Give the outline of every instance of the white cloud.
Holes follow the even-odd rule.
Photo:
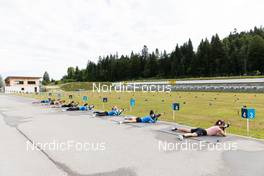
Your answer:
[[[129,54],[132,50],[139,52],[145,43],[152,51],[156,48],[171,51],[177,43],[181,44],[191,38],[196,47],[202,38],[209,37],[217,32],[222,38],[230,33],[236,27],[239,31],[248,29],[264,24],[264,13],[262,9],[264,2],[259,0],[187,0],[183,1],[177,0],[95,0],[11,0],[0,0],[0,74],[6,75],[11,75],[20,74],[41,76],[46,69],[52,77],[59,79],[65,73],[68,66],[73,66],[77,65],[84,68],[88,59],[96,60],[99,55],[105,55],[109,53]]]

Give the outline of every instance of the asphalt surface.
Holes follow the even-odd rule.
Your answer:
[[[0,94],[0,138],[1,142],[0,149],[0,175],[7,176],[119,176],[170,176],[174,175],[195,176],[264,176],[264,143],[258,140],[239,137],[230,135],[225,138],[214,137],[196,138],[180,141],[177,138],[177,133],[171,133],[169,128],[180,125],[162,122],[154,125],[130,124],[120,124],[116,123],[123,117],[113,118],[95,118],[91,112],[63,112],[59,109],[51,108],[37,104],[32,104],[33,99],[3,95]],[[200,148],[185,147],[188,146],[203,146]]]

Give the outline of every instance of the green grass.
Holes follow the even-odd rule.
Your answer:
[[[257,138],[264,138],[264,94],[248,93],[231,93],[209,92],[182,92],[160,93],[144,93],[140,92],[132,93],[119,93],[115,92],[109,93],[94,93],[90,91],[83,92],[64,92],[62,98],[68,101],[68,96],[72,94],[74,100],[81,103],[83,94],[89,97],[88,104],[94,104],[97,109],[103,110],[102,98],[108,96],[109,102],[105,104],[105,110],[109,110],[113,105],[117,105],[118,107],[126,109],[125,113],[137,116],[142,116],[148,114],[151,109],[152,109],[159,113],[164,113],[160,119],[166,121],[174,121],[178,123],[205,128],[211,126],[216,120],[221,119],[231,122],[231,126],[228,130],[229,133],[237,134],[246,136],[246,120],[240,117],[240,110],[243,105],[247,105],[248,107],[252,107],[256,109],[256,119],[250,122],[250,136]],[[180,102],[180,111],[175,112],[175,120],[172,119],[172,113],[171,104],[174,102]],[[133,96],[136,100],[136,105],[130,113],[129,101]],[[47,94],[41,95],[29,95],[28,96],[40,99],[44,99],[48,97]],[[55,94],[52,98],[56,98]]]

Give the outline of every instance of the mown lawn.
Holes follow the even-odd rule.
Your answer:
[[[175,112],[175,122],[192,126],[210,127],[217,119],[223,119],[230,122],[231,126],[228,130],[229,133],[243,135],[247,135],[246,130],[246,120],[241,118],[240,110],[243,105],[247,105],[247,107],[251,107],[256,109],[256,119],[250,121],[250,136],[257,138],[264,138],[264,94],[250,93],[237,93],[203,92],[182,92],[160,93],[144,93],[140,92],[130,93],[119,93],[115,92],[107,93],[100,93],[89,91],[83,92],[62,92],[62,99],[69,101],[69,95],[73,95],[73,100],[82,103],[82,97],[85,95],[89,97],[88,104],[94,104],[98,110],[99,109],[103,110],[102,97],[108,97],[108,102],[105,103],[104,110],[109,110],[113,105],[117,105],[118,107],[126,109],[125,113],[137,116],[142,116],[148,114],[151,109],[163,114],[160,120],[169,121],[173,121],[172,110],[172,103],[176,102],[180,103],[180,111]],[[48,99],[48,93],[42,94],[40,95],[33,95],[31,94],[25,95],[39,99]],[[136,105],[130,112],[129,102],[130,98],[136,98]],[[57,98],[57,93],[53,93],[52,98]]]

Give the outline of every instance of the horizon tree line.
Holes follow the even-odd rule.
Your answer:
[[[89,60],[85,69],[81,69],[77,66],[67,68],[67,74],[60,80],[64,82],[80,81],[78,82],[89,81],[118,81],[155,78],[173,78],[196,77],[232,76],[249,75],[264,75],[264,27],[255,27],[251,30],[238,33],[236,29],[227,36],[221,40],[218,34],[213,35],[210,40],[206,38],[201,40],[195,52],[193,46],[191,39],[181,45],[177,44],[172,52],[168,53],[166,50],[162,51],[156,49],[151,53],[146,45],[143,48],[141,52],[135,53],[132,51],[130,55],[121,55],[119,58],[118,54],[110,54],[104,57],[100,56],[97,63],[93,62]]]

